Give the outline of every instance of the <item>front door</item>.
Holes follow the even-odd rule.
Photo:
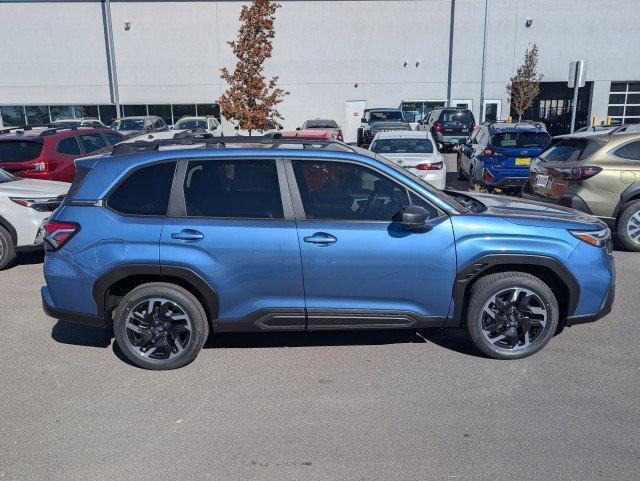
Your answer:
[[[218,293],[219,311],[213,317],[213,330],[304,329],[306,324],[300,255],[295,221],[288,192],[280,187],[278,170],[283,183],[285,178],[284,169],[275,159],[207,159],[180,162],[178,178],[174,185],[171,211],[162,230],[160,245],[161,268],[169,273],[171,267],[186,267],[196,272]],[[284,200],[280,190],[287,192]]]
[[[358,164],[338,161],[294,160],[288,170],[294,203],[303,212],[296,212],[301,252],[309,329],[442,326],[449,309],[456,266],[455,248],[451,223],[448,217],[382,172]],[[401,209],[410,204],[420,204],[432,213],[429,230],[424,232],[410,232],[393,220]]]
[[[366,100],[353,100],[346,102],[346,119],[345,128],[343,133],[345,142],[350,143],[357,142],[357,131],[361,124],[361,119],[364,115],[364,111],[366,107]]]

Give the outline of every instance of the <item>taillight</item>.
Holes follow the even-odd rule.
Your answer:
[[[53,251],[57,251],[73,237],[80,229],[80,225],[74,222],[54,221],[47,221],[44,225],[45,235],[44,233],[45,249]]]
[[[484,156],[490,157],[495,155],[495,152],[490,148],[485,148],[482,153],[483,157]]]
[[[434,124],[434,128],[435,132],[442,132],[442,126],[440,122],[436,121]]]
[[[473,132],[474,131],[476,126],[475,122],[472,122],[470,128],[471,130],[469,131]]]
[[[486,182],[490,182],[493,180],[494,176],[489,171],[485,169],[484,171],[483,180]]]
[[[591,178],[603,170],[599,167],[573,167],[569,168],[557,169],[558,173],[559,173],[561,178],[565,180],[585,180]]]
[[[425,171],[442,170],[443,166],[443,162],[437,162],[435,163],[429,163],[419,164],[414,167],[418,170]]]

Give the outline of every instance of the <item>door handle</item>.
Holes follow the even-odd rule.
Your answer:
[[[317,232],[310,236],[303,237],[304,242],[313,244],[319,246],[327,246],[333,244],[337,241],[336,237],[330,234],[323,232]]]
[[[204,238],[204,234],[196,230],[190,229],[185,229],[180,232],[171,234],[171,238],[174,239],[187,242],[192,242],[201,240]]]

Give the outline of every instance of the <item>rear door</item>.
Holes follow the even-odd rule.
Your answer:
[[[456,266],[454,238],[450,219],[399,183],[381,172],[356,163],[326,159],[322,160],[292,160],[288,173],[298,220],[298,232],[303,266],[305,293],[309,329],[379,328],[419,326],[442,326],[449,309]],[[399,212],[409,204],[424,206],[431,214],[429,229],[419,232],[404,230],[396,220]]]
[[[217,159],[182,160],[179,165],[179,173],[173,186],[170,212],[162,232],[160,246],[161,265],[163,272],[177,266],[191,269],[215,289],[219,298],[219,311],[213,324],[216,330],[305,329],[304,299],[300,255],[296,226],[282,163],[279,159]]]

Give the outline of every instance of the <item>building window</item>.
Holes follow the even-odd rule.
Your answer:
[[[147,116],[147,105],[122,105],[122,114],[124,117],[131,116]]]
[[[196,116],[196,110],[194,104],[182,104],[180,105],[173,105],[173,114],[174,122],[177,122],[181,117],[188,116]]]
[[[102,122],[106,125],[110,125],[116,118],[116,109],[115,105],[99,105],[99,117]]]
[[[0,106],[0,112],[2,117],[3,127],[12,127],[25,125],[26,123],[24,115],[24,111],[22,106]]]
[[[612,123],[617,124],[631,124],[640,123],[640,81],[632,82],[612,82],[611,85],[608,110],[607,115],[612,118]]]
[[[25,110],[27,122],[30,125],[45,125],[50,123],[49,110],[48,106],[25,106]]]
[[[148,109],[149,115],[154,115],[159,117],[163,119],[167,125],[173,125],[171,105],[165,104],[167,105],[148,105]]]

